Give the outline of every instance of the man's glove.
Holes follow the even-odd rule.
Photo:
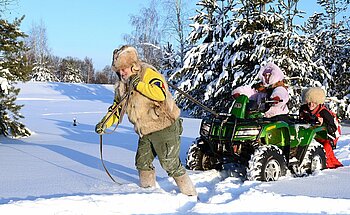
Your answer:
[[[136,87],[140,81],[140,79],[139,75],[135,74],[134,74],[130,76],[129,79],[129,86],[133,88],[134,89],[136,89]]]
[[[105,120],[102,120],[96,125],[95,130],[96,133],[101,135],[102,134],[104,133],[106,128],[106,125],[103,121]]]

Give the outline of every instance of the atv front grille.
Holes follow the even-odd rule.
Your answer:
[[[238,128],[235,134],[235,138],[241,139],[242,138],[249,138],[253,137],[254,139],[260,134],[261,128],[259,127],[242,127]]]

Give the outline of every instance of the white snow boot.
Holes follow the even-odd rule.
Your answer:
[[[197,193],[195,188],[190,178],[186,172],[184,175],[178,177],[174,177],[174,179],[176,183],[180,190],[180,192],[188,196],[197,196]]]
[[[156,187],[156,181],[155,170],[151,170],[147,171],[143,170],[139,170],[140,187],[144,188],[155,187]]]

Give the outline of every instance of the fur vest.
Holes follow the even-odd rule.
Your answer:
[[[126,113],[130,122],[134,125],[135,132],[141,137],[148,134],[161,130],[172,125],[175,121],[180,115],[180,110],[173,99],[168,86],[163,76],[165,88],[166,98],[164,101],[155,101],[143,95],[139,92],[135,90],[132,91],[127,102]],[[118,81],[116,85],[116,99],[121,98],[126,92],[127,86],[123,81]],[[150,65],[145,63],[140,63],[141,68],[139,72],[140,80],[142,81],[145,74],[146,68],[150,68],[157,72],[155,68]]]

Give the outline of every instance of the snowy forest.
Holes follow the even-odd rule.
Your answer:
[[[198,0],[194,9],[190,10],[185,0],[162,0],[160,4],[153,0],[147,6],[142,8],[138,14],[130,16],[130,22],[133,27],[133,31],[123,35],[124,42],[135,46],[138,50],[142,59],[158,68],[171,82],[208,107],[222,111],[229,109],[232,90],[243,85],[250,85],[256,83],[258,70],[268,62],[273,62],[284,70],[291,99],[289,103],[291,113],[295,113],[301,104],[301,91],[310,86],[321,86],[327,91],[327,105],[343,120],[350,119],[350,23],[348,11],[350,0],[316,0],[322,10],[308,17],[299,8],[299,0]],[[16,105],[16,96],[20,90],[15,87],[16,82],[30,81],[107,84],[113,84],[117,78],[108,65],[101,71],[95,71],[91,58],[87,57],[82,60],[69,56],[62,58],[55,56],[48,47],[45,23],[34,24],[30,32],[21,32],[21,22],[25,17],[18,18],[11,22],[5,19],[3,15],[12,0],[0,0],[0,97],[1,101],[0,112],[0,134],[16,136],[27,136],[31,133],[19,120],[23,117],[20,113],[21,106]],[[205,113],[203,109],[178,93],[174,92],[178,105],[192,116],[201,118]]]

